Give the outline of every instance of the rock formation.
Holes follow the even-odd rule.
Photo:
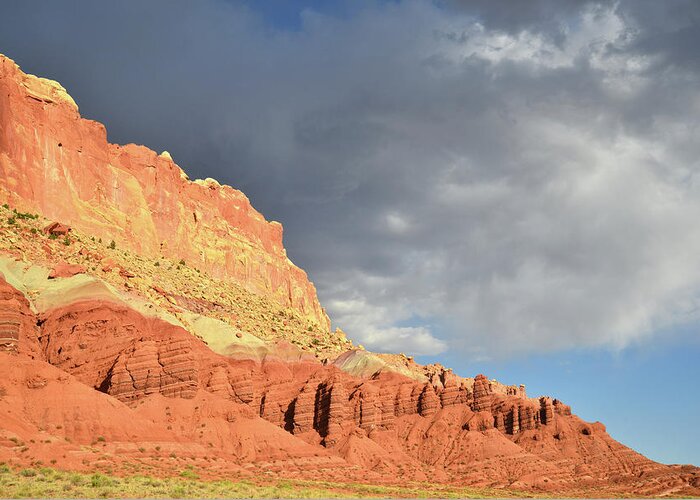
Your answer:
[[[484,411],[490,409],[492,397],[491,393],[492,393],[491,385],[487,378],[482,374],[480,374],[475,377],[473,388],[473,398],[472,409],[475,411]]]
[[[212,179],[190,181],[168,154],[158,154],[142,146],[108,144],[104,125],[80,117],[77,106],[60,85],[52,81],[24,74],[12,60],[0,55],[0,197],[22,210],[40,213],[61,223],[45,228],[51,234],[64,235],[71,229],[67,226],[79,227],[87,233],[148,256],[162,255],[181,260],[218,278],[234,279],[260,294],[266,295],[284,305],[295,308],[328,332],[330,323],[316,296],[315,288],[304,272],[289,261],[282,243],[282,226],[276,222],[269,222],[254,209],[245,195],[232,187],[220,185]]]
[[[15,353],[27,353],[33,357],[38,351],[36,321],[31,311],[29,302],[23,294],[8,284],[3,275],[0,272],[0,351]]]
[[[240,192],[211,180],[190,182],[168,154],[158,155],[142,146],[111,146],[101,125],[79,117],[77,105],[59,84],[22,73],[12,61],[0,56],[0,270],[0,445],[0,460],[20,464],[55,461],[59,467],[94,470],[101,464],[128,473],[133,463],[146,464],[165,474],[182,471],[184,457],[221,476],[264,471],[279,476],[370,482],[428,481],[587,496],[605,494],[699,495],[700,471],[694,467],[656,464],[612,439],[602,424],[582,422],[562,401],[548,397],[528,398],[524,386],[506,386],[481,375],[466,379],[439,365],[420,366],[409,357],[350,349],[342,333],[330,334],[328,320],[305,273],[286,259],[280,224],[267,222]],[[4,224],[5,215],[21,213],[30,210],[19,222]],[[287,337],[293,323],[308,336]]]

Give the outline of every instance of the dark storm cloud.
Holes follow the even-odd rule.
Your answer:
[[[450,347],[475,357],[584,346],[623,346],[673,325],[695,321],[700,280],[700,250],[697,117],[700,110],[697,2],[545,2],[423,2],[346,4],[342,17],[304,10],[297,30],[278,29],[245,5],[220,2],[63,3],[5,2],[0,7],[0,49],[29,71],[60,80],[76,98],[84,115],[105,122],[113,142],[138,141],[158,150],[168,149],[192,177],[213,177],[244,190],[267,217],[283,221],[290,256],[311,274],[334,321],[370,348],[431,353]]]

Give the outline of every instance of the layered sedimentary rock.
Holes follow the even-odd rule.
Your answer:
[[[409,479],[424,478],[419,472],[428,468],[434,478],[446,473],[457,483],[511,485],[567,491],[590,484],[643,484],[650,491],[660,492],[670,484],[684,492],[696,478],[692,470],[682,476],[642,457],[611,439],[601,424],[589,424],[572,415],[570,407],[552,398],[529,398],[516,387],[502,386],[481,375],[469,380],[434,366],[426,382],[389,370],[376,372],[370,377],[359,377],[338,368],[334,363],[325,364],[305,356],[287,342],[269,350],[263,360],[228,357],[214,352],[201,340],[183,328],[153,316],[146,316],[122,303],[80,295],[35,315],[24,294],[0,280],[0,306],[5,343],[16,358],[41,360],[75,377],[75,384],[80,382],[134,409],[150,408],[149,421],[164,414],[162,433],[178,430],[178,439],[198,442],[249,461],[294,458],[294,467],[310,470],[329,453],[341,464],[352,464],[357,470],[390,472]],[[20,383],[29,390],[41,391],[51,383],[46,376],[25,378]],[[244,423],[265,451],[233,430]],[[262,436],[271,434],[270,425],[282,433],[272,441]],[[72,435],[84,436],[91,433],[76,429]],[[65,421],[57,417],[54,425],[66,426]],[[73,281],[80,277],[51,279]],[[41,420],[42,429],[52,421]],[[269,427],[258,431],[262,421]]]
[[[31,311],[29,302],[22,293],[8,283],[0,272],[0,351],[15,353],[23,353],[35,358],[39,350],[38,339],[38,331],[35,318]]]
[[[327,446],[332,446],[355,427],[370,432],[376,429],[393,430],[398,419],[415,415],[426,418],[436,415],[440,409],[455,406],[467,408],[476,413],[465,425],[465,429],[482,431],[495,427],[503,433],[513,435],[553,420],[555,404],[548,397],[537,400],[491,392],[491,382],[482,374],[475,378],[471,390],[463,387],[467,379],[449,375],[444,383],[422,383],[395,373],[381,374],[368,380],[359,380],[335,367],[310,360],[287,363],[280,360],[291,347],[281,346],[280,355],[270,355],[261,363],[223,357],[210,351],[204,343],[182,328],[156,318],[149,318],[123,305],[105,301],[81,301],[49,310],[39,315],[40,341],[44,357],[50,363],[69,372],[85,383],[128,404],[135,404],[152,394],[180,398],[192,398],[201,389],[228,400],[249,405],[264,419],[295,434],[315,432]]]
[[[314,425],[316,409],[316,403],[318,387],[318,381],[311,380],[305,384],[297,396],[288,407],[291,414],[292,427],[291,429],[294,434],[299,434],[309,432],[314,429]]]
[[[19,348],[20,336],[20,330],[23,329],[23,312],[29,309],[26,299],[16,290],[8,285],[4,280],[4,278],[0,278],[0,350],[12,352],[17,352]]]
[[[484,411],[490,409],[492,398],[493,400],[491,385],[488,379],[482,374],[480,374],[475,377],[473,389],[473,396],[472,409],[475,411]]]
[[[214,275],[239,282],[306,315],[309,320],[327,328],[327,320],[305,275],[285,259],[280,226],[265,221],[239,192],[210,180],[190,183],[170,158],[137,146],[109,146],[102,126],[79,118],[76,105],[58,84],[22,74],[10,60],[0,58],[0,196],[19,208],[49,214],[56,223],[31,227],[0,227],[1,248],[19,261],[39,255],[46,267],[22,274],[14,264],[6,281],[0,278],[0,352],[0,432],[0,460],[21,463],[56,460],[63,467],[93,467],[93,461],[124,460],[142,463],[150,449],[159,468],[199,457],[208,469],[223,471],[261,467],[268,473],[359,481],[427,481],[582,494],[614,493],[698,495],[700,472],[692,466],[670,467],[654,463],[610,438],[602,424],[584,422],[558,399],[527,397],[524,386],[507,386],[482,376],[462,378],[440,365],[420,366],[406,355],[374,354],[358,349],[321,361],[299,346],[271,335],[265,341],[206,314],[231,314],[215,297],[194,296],[187,287],[170,294],[155,281],[146,285],[157,292],[156,302],[137,285],[144,267],[129,267],[127,254],[105,257],[97,246],[69,247],[57,258],[47,236],[75,238],[82,228],[104,239],[144,255],[166,255],[185,260]],[[201,288],[215,286],[191,269],[186,278]],[[276,326],[287,326],[286,310],[275,309]],[[70,257],[84,268],[60,268]],[[37,253],[19,245],[20,239],[30,246],[41,240]],[[98,453],[98,443],[113,444],[108,453]],[[20,438],[32,444],[32,448],[12,447]],[[105,277],[86,276],[100,267]],[[167,446],[168,462],[158,453]],[[33,289],[28,282],[41,278]]]
[[[101,388],[123,401],[130,401],[154,393],[159,393],[165,396],[171,397],[194,398],[198,388],[198,374],[194,362],[194,358],[185,339],[179,342],[169,339],[163,342],[153,341],[140,342],[131,348],[120,354],[107,376]]]
[[[329,321],[316,296],[316,290],[304,272],[288,260],[282,241],[282,225],[266,221],[242,192],[209,179],[191,182],[167,153],[159,155],[145,147],[134,145],[119,146],[108,143],[103,124],[81,118],[76,104],[58,83],[24,74],[12,60],[0,55],[0,195],[20,209],[41,214],[80,229],[93,236],[115,241],[117,246],[131,249],[143,255],[161,255],[186,262],[222,279],[232,279],[259,293],[298,310],[327,331]]]
[[[554,414],[554,408],[552,398],[544,396],[540,398],[540,422],[545,425],[553,422]]]
[[[434,387],[430,384],[426,384],[422,390],[419,399],[419,412],[421,416],[429,416],[434,414],[441,408],[441,402],[440,398],[436,393]]]
[[[441,378],[443,390],[440,393],[440,400],[443,407],[461,404],[465,404],[471,396],[469,385],[466,381],[455,375],[451,370],[445,372]]]
[[[380,393],[379,388],[372,384],[365,383],[359,386],[350,396],[350,403],[353,408],[353,417],[355,425],[367,430],[371,430],[382,425],[383,402],[380,397]]]
[[[84,301],[48,311],[39,319],[42,327],[41,343],[46,361],[69,372],[85,383],[111,395],[124,402],[132,401],[153,393],[158,393],[168,396],[192,397],[196,391],[199,383],[199,375],[192,352],[194,340],[186,331],[154,318],[146,318],[135,311],[122,305],[98,301]]]

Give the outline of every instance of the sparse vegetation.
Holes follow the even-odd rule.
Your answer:
[[[111,485],[113,481],[108,477],[99,473],[95,473],[90,476],[90,485],[94,488],[102,488]]]
[[[33,262],[53,265],[59,259],[71,264],[83,265],[87,273],[121,288],[127,272],[142,278],[142,282],[133,281],[129,283],[134,292],[153,302],[156,307],[163,300],[176,301],[178,307],[189,307],[187,300],[195,298],[196,303],[203,305],[207,302],[214,305],[208,315],[225,322],[238,331],[251,333],[264,340],[286,340],[304,349],[324,356],[347,349],[349,342],[343,338],[325,337],[325,327],[319,325],[297,311],[282,307],[269,297],[259,296],[226,280],[215,279],[205,270],[189,265],[184,258],[174,259],[163,256],[152,259],[145,259],[126,248],[117,248],[116,241],[82,233],[74,227],[69,235],[45,233],[43,228],[52,222],[41,217],[34,221],[36,215],[14,212],[11,207],[1,214],[0,226],[22,229],[0,234],[0,250],[20,255]],[[97,261],[103,259],[106,248],[113,250],[110,256],[115,264],[104,264]],[[34,235],[46,236],[48,245],[38,245]],[[6,222],[7,218],[14,218],[16,225],[8,226]],[[122,268],[126,273],[109,271]],[[313,338],[319,338],[320,342],[314,343]],[[180,296],[184,299],[170,299]]]
[[[199,479],[199,475],[197,473],[190,469],[186,469],[180,473],[180,477],[187,479],[191,479],[195,480]]]
[[[13,209],[13,213],[15,218],[25,220],[31,220],[38,219],[39,215],[37,214],[19,212],[15,209]]]
[[[121,477],[99,473],[83,473],[63,471],[47,467],[14,470],[6,464],[0,464],[0,491],[3,497],[10,498],[301,498],[395,497],[424,498],[428,497],[463,498],[501,497],[516,494],[500,490],[461,488],[451,488],[436,484],[418,483],[412,485],[388,486],[303,480],[259,480],[255,482],[248,480],[201,480],[193,469],[186,469],[177,477],[158,478],[140,475]]]

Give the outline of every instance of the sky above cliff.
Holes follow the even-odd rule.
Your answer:
[[[614,436],[659,460],[700,463],[700,441],[693,417],[700,412],[697,396],[700,296],[700,3],[692,0],[609,2],[554,0],[508,2],[499,0],[378,2],[270,1],[37,2],[23,0],[0,3],[0,51],[15,59],[25,71],[59,80],[77,101],[84,116],[105,122],[111,142],[139,142],[157,150],[168,150],[191,177],[212,177],[243,190],[267,218],[282,221],[290,258],[309,272],[334,323],[370,349],[414,353],[423,361],[443,361],[467,376],[480,370],[511,383],[526,382],[532,394],[549,392],[569,401],[584,418],[604,420]],[[663,412],[675,412],[674,428],[655,438],[652,431],[669,417]]]

